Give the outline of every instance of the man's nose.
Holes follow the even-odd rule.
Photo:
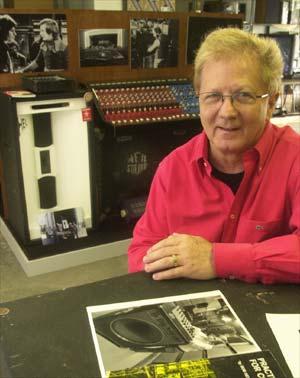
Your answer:
[[[219,113],[221,112],[222,115],[227,115],[225,116],[232,115],[236,115],[237,111],[237,110],[234,104],[233,100],[231,96],[223,96],[221,104],[220,103]]]

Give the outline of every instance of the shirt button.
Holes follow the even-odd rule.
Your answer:
[[[257,225],[255,226],[256,230],[264,230],[264,226],[260,225]]]
[[[204,167],[207,167],[207,163],[205,162],[203,163]]]
[[[236,215],[232,213],[231,215],[230,213],[230,219],[233,220],[237,217],[234,216]]]

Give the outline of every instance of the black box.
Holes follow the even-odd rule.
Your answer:
[[[38,94],[48,93],[67,92],[73,92],[76,88],[76,84],[74,80],[70,78],[66,78],[58,75],[52,76],[23,76],[22,81],[23,88],[31,91]]]

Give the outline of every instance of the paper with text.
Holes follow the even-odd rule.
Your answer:
[[[266,314],[267,320],[275,336],[283,354],[294,378],[300,378],[300,314]]]

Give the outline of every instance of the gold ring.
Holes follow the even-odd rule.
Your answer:
[[[173,267],[177,267],[178,265],[177,255],[173,254],[172,257],[172,259]]]

